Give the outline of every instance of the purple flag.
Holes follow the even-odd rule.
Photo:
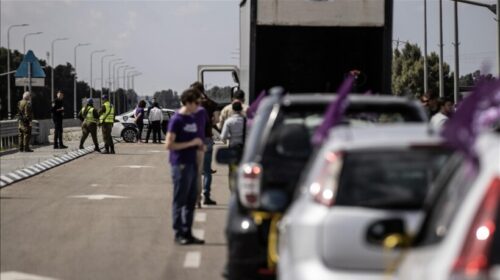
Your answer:
[[[477,169],[477,157],[474,150],[474,144],[479,134],[484,130],[500,120],[500,81],[489,81],[483,80],[478,82],[473,92],[464,99],[460,104],[456,112],[445,124],[441,134],[450,146],[460,151],[465,154],[466,158],[474,164]]]
[[[256,100],[254,100],[247,110],[246,113],[247,119],[253,119],[256,113],[261,101],[265,98],[266,94],[266,92],[264,89],[259,95]]]
[[[324,115],[323,122],[316,130],[313,136],[313,144],[317,146],[321,145],[327,136],[330,129],[341,121],[349,102],[348,98],[348,94],[351,90],[354,82],[354,77],[351,75],[347,77],[339,88],[337,97],[331,102],[326,111]]]

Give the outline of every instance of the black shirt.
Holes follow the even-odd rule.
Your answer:
[[[53,119],[63,119],[64,114],[64,110],[58,111],[56,110],[63,108],[64,106],[63,100],[61,99],[55,99],[52,105],[52,109],[51,110]]]

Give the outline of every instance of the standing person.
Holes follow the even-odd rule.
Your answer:
[[[246,111],[248,108],[248,106],[244,104],[245,99],[245,95],[244,91],[240,90],[238,90],[234,93],[232,103],[225,106],[222,110],[220,114],[220,118],[218,126],[222,131],[225,121],[232,116],[235,112],[233,109],[232,104],[235,102],[239,102],[242,106],[241,114],[246,117]]]
[[[453,112],[454,105],[452,100],[447,98],[442,98],[444,99],[439,99],[437,103],[440,109],[440,111],[433,116],[430,121],[430,126],[435,130],[441,130],[442,128]]]
[[[203,143],[202,139],[198,138],[197,127],[193,114],[197,110],[198,104],[198,93],[193,89],[188,89],[182,93],[181,98],[182,107],[175,114],[169,122],[166,139],[166,149],[170,151],[169,160],[171,165],[173,186],[174,184],[172,209],[173,221],[173,228],[175,232],[175,242],[180,245],[197,244],[204,244],[204,240],[194,237],[192,233],[192,228],[197,191],[196,188],[196,151],[202,147]]]
[[[142,142],[142,133],[144,125],[144,116],[145,112],[144,109],[146,105],[146,101],[142,100],[138,103],[138,105],[134,112],[135,122],[138,128],[137,141],[138,142]]]
[[[149,138],[149,134],[152,129],[153,133],[153,143],[161,143],[161,123],[163,120],[163,115],[161,110],[157,102],[153,103],[153,107],[150,111],[148,118],[149,124],[150,129],[148,129],[148,135],[147,133],[146,143],[148,142]]]
[[[240,154],[243,152],[243,148],[245,139],[246,129],[246,119],[243,115],[243,107],[241,102],[236,101],[231,104],[232,107],[233,115],[226,120],[222,129],[221,138],[223,142],[229,141],[228,147],[238,150]],[[235,183],[233,179],[234,174],[237,168],[237,166],[233,164],[229,166],[229,187],[231,191],[234,190]]]
[[[218,121],[219,114],[218,107],[217,103],[210,99],[205,93],[203,84],[199,82],[195,82],[190,87],[197,90],[201,93],[201,106],[207,111],[208,117],[205,127],[205,137],[204,142],[206,150],[205,151],[203,163],[203,198],[204,196],[203,203],[205,205],[217,205],[216,201],[212,200],[211,196],[211,192],[212,174],[213,172],[211,167],[213,154],[213,145],[214,145],[212,128]]]
[[[115,151],[112,136],[111,138],[111,133],[114,122],[115,112],[114,106],[110,102],[107,95],[102,95],[103,104],[100,111],[99,118],[99,123],[102,127],[102,132],[103,140],[105,144],[105,154],[115,154]]]
[[[84,143],[90,132],[95,147],[94,151],[100,152],[99,146],[97,138],[97,124],[99,119],[99,115],[97,111],[93,106],[93,99],[89,98],[85,107],[82,108],[79,114],[83,120],[82,127],[82,136],[80,142],[79,149],[84,149]]]
[[[64,149],[69,148],[63,144],[63,129],[64,107],[64,101],[63,103],[64,94],[61,90],[57,92],[57,97],[54,101],[51,108],[52,116],[54,124],[54,149]]]
[[[201,201],[202,197],[201,196],[203,187],[202,186],[202,179],[203,167],[205,151],[205,145],[202,149],[198,149],[197,154],[197,200],[196,204],[198,208],[201,208]],[[198,128],[198,137],[201,139],[205,139],[205,131],[206,123],[208,120],[208,114],[204,107],[198,106],[197,111],[193,115]],[[199,103],[201,103],[201,93],[198,91],[195,92],[198,94],[197,101]]]
[[[24,92],[23,99],[18,102],[18,118],[19,122],[18,126],[19,132],[19,152],[33,152],[33,150],[29,148],[31,138],[32,124],[33,116],[31,100],[31,96],[30,92]]]

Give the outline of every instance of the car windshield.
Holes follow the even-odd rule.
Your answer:
[[[419,149],[364,151],[347,152],[344,156],[343,169],[341,173],[339,187],[336,201],[337,205],[390,209],[420,209],[428,192],[429,186],[438,171],[444,164],[449,155],[449,151],[437,147],[424,149]]]

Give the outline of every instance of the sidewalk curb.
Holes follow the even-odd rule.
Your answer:
[[[88,154],[94,152],[94,147],[93,145],[83,149],[81,149],[63,154],[33,165],[28,167],[13,171],[4,175],[0,175],[0,189],[12,184],[31,177],[63,164]],[[104,144],[100,144],[100,149],[104,149]]]

